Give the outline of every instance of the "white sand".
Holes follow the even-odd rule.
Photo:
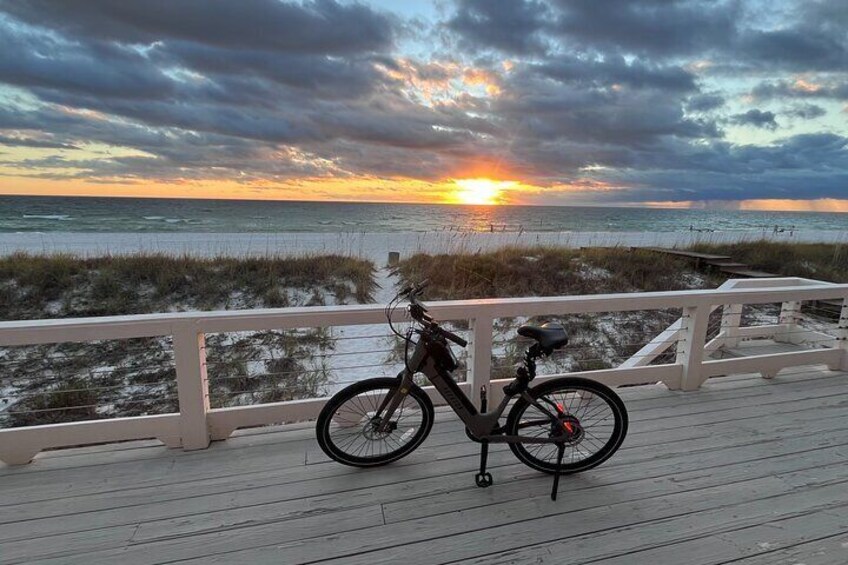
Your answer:
[[[16,233],[0,234],[0,255],[20,251],[35,253],[67,252],[87,256],[144,252],[160,252],[172,254],[188,254],[197,256],[337,253],[371,259],[379,265],[385,264],[389,251],[399,251],[402,257],[418,252],[441,253],[483,251],[511,245],[530,245],[545,244],[575,247],[590,246],[646,246],[684,247],[697,243],[719,243],[767,239],[775,241],[848,243],[848,229],[841,231],[807,230],[774,234],[770,231],[682,232],[544,232],[504,233],[408,232],[396,233],[71,233],[54,232],[40,233]]]

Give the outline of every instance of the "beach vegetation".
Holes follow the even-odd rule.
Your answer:
[[[135,314],[169,311],[245,308],[356,303],[369,303],[376,288],[373,263],[357,258],[335,255],[316,256],[224,257],[205,258],[159,254],[119,255],[87,258],[70,255],[37,255],[18,253],[0,258],[0,319],[33,319]]]
[[[759,241],[724,244],[700,244],[693,247],[693,251],[730,256],[736,261],[750,265],[754,269],[786,276],[794,276],[843,283],[848,282],[848,244],[835,243],[788,243],[763,240]]]
[[[665,291],[716,287],[722,278],[697,272],[689,261],[673,257],[658,258],[657,254],[646,250],[620,247],[579,249],[548,246],[533,247],[510,247],[484,253],[418,254],[398,263],[399,285],[428,279],[425,298],[433,300],[554,296],[647,291]],[[561,323],[570,337],[569,345],[540,364],[540,374],[595,370],[617,366],[681,316],[679,308],[647,311],[507,318],[495,320],[495,339],[492,362],[492,378],[511,378],[530,342],[514,333],[522,323]]]
[[[0,258],[0,319],[33,319],[134,314],[175,311],[320,305],[370,302],[376,287],[372,262],[338,255],[295,257],[230,257],[202,258],[153,254],[86,258],[69,255],[29,255],[19,253]],[[0,348],[0,428],[94,419],[178,412],[175,370],[171,338],[165,337]],[[212,406],[219,407],[325,396],[336,377],[326,358],[336,344],[327,328],[302,328],[286,330],[206,335],[206,350]]]

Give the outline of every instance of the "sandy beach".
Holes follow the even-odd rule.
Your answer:
[[[61,232],[0,234],[0,254],[10,254],[18,251],[32,253],[69,253],[85,256],[147,252],[199,256],[228,255],[232,256],[283,255],[337,253],[373,260],[378,266],[384,264],[390,251],[397,251],[404,257],[420,252],[435,253],[474,252],[491,250],[506,246],[553,245],[571,247],[649,247],[653,246],[686,247],[699,243],[729,243],[762,239],[791,243],[811,242],[834,243],[848,243],[848,230],[804,230],[773,233],[768,230],[698,232],[516,232],[494,233],[469,232],[319,233],[168,233],[75,233]]]

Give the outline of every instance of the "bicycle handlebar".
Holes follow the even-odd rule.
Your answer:
[[[467,341],[455,334],[436,325],[437,330],[442,336],[460,346],[464,348],[468,345]]]
[[[428,284],[428,280],[424,280],[416,285],[410,285],[401,290],[400,295],[404,295],[408,297],[410,304],[409,311],[413,318],[421,323],[430,330],[439,335],[464,348],[468,345],[467,341],[454,333],[441,327],[432,317],[428,315],[425,305],[418,301],[416,297],[421,294]]]

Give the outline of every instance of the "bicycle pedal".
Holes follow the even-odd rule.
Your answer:
[[[493,480],[492,475],[488,472],[483,473],[479,473],[475,475],[475,482],[477,487],[483,488],[487,488],[493,484]]]

